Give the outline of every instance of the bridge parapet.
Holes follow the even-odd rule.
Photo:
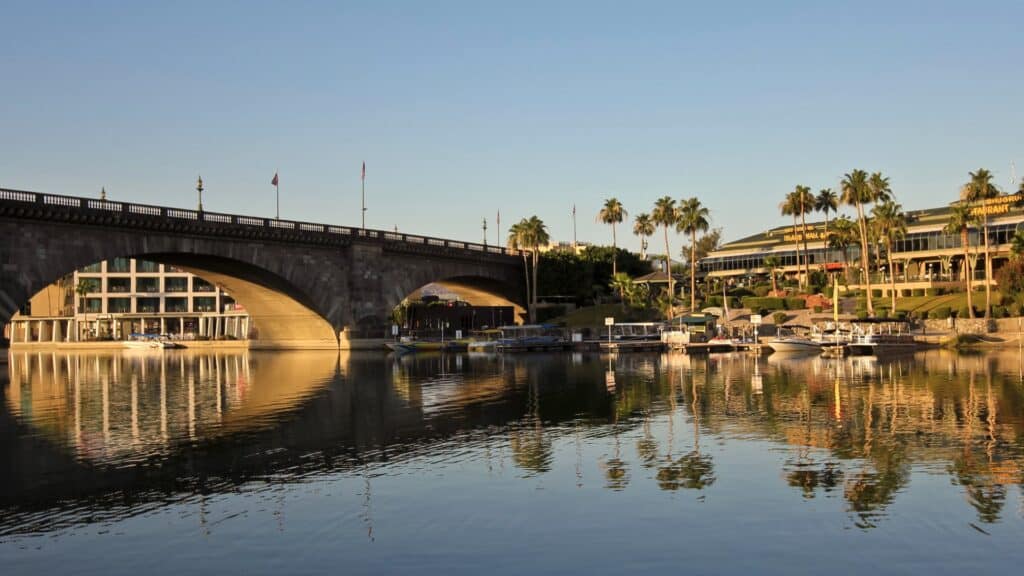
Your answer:
[[[0,216],[6,216],[82,224],[87,223],[159,230],[177,231],[235,238],[259,238],[273,241],[336,245],[347,245],[354,241],[384,244],[389,249],[420,253],[433,252],[477,258],[483,257],[518,258],[521,252],[498,246],[387,231],[194,210],[0,188]]]

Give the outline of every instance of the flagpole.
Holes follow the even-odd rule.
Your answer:
[[[280,219],[280,215],[279,211],[280,207],[279,198],[279,183],[278,177],[279,179],[278,173],[279,174],[277,170],[275,170],[275,186],[276,208],[276,219],[278,220]]]
[[[573,228],[573,248],[575,253],[577,246],[577,240],[576,217],[576,207],[574,203],[572,212]]]
[[[362,210],[362,229],[365,230],[365,214],[366,210],[365,199],[365,163],[364,161],[362,166],[361,183],[361,188]]]

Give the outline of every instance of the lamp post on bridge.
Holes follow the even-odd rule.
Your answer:
[[[487,244],[487,222],[486,218],[483,218],[482,231],[483,229],[483,244],[486,248]]]
[[[202,193],[204,189],[201,174],[198,178],[196,189],[198,193],[198,211],[201,212],[203,211],[202,197]]]

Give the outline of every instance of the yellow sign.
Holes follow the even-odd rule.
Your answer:
[[[1020,203],[1024,198],[1024,193],[1019,192],[1014,194],[1004,195],[989,199],[973,204],[970,211],[971,215],[976,216],[1005,214],[1009,212],[1012,204]]]

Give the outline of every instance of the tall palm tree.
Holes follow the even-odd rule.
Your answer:
[[[546,226],[537,216],[531,216],[528,220],[524,219],[523,222],[525,231],[524,236],[525,246],[530,250],[532,263],[532,284],[533,288],[530,314],[531,322],[536,322],[536,308],[538,301],[538,272],[540,247],[547,245],[550,241],[550,237],[547,231]]]
[[[961,202],[953,206],[950,212],[949,220],[943,231],[949,235],[959,234],[963,251],[963,276],[967,297],[967,306],[970,318],[974,318],[972,298],[972,281],[973,277],[972,260],[970,253],[970,228],[975,222],[975,218],[968,204]]]
[[[839,203],[839,199],[835,192],[830,187],[820,190],[814,201],[814,209],[824,213],[825,217],[825,235],[827,240],[829,227],[829,212],[837,212]]]
[[[674,280],[672,275],[668,231],[669,227],[675,226],[678,219],[675,203],[675,200],[668,196],[666,196],[657,200],[654,208],[651,214],[651,219],[657,226],[661,226],[664,230],[665,252],[665,269],[667,274],[669,302],[668,315],[669,320],[673,319],[674,313]]]
[[[800,239],[804,240],[804,263],[805,267],[807,263],[807,237],[803,232],[797,233],[797,217],[803,219],[806,212],[806,207],[813,203],[813,197],[809,204],[806,199],[811,196],[810,189],[804,186],[798,186],[793,192],[785,195],[785,199],[778,207],[783,216],[793,216],[793,245],[797,255],[797,279],[801,278]],[[808,277],[806,270],[803,279],[800,283],[802,289]]]
[[[864,205],[871,203],[873,196],[868,184],[868,176],[866,172],[858,168],[846,174],[841,182],[841,194],[840,198],[843,203],[855,207],[858,217],[858,224],[860,235],[861,261],[865,289],[867,293],[867,311],[869,315],[874,315],[873,305],[871,295],[869,248],[867,235],[867,223],[864,211]]]
[[[88,311],[86,306],[87,302],[86,295],[94,290],[92,284],[83,278],[79,278],[74,290],[79,297],[79,301],[80,307],[83,313],[86,326],[87,334],[89,334]],[[78,335],[76,334],[76,340]]]
[[[604,205],[597,216],[597,220],[602,223],[611,225],[613,234],[613,278],[617,273],[617,246],[616,225],[622,222],[624,217],[628,215],[627,211],[623,207],[620,201],[613,197],[606,200]]]
[[[991,290],[992,274],[991,257],[989,247],[989,237],[987,212],[984,205],[984,201],[995,197],[999,195],[999,190],[992,182],[992,174],[987,170],[980,167],[977,171],[969,173],[970,181],[965,184],[961,192],[961,200],[973,203],[982,203],[977,210],[981,214],[984,242],[985,287],[986,297],[985,319],[989,318],[991,305]]]
[[[775,272],[780,266],[780,262],[779,258],[771,254],[763,259],[763,266],[769,270],[770,277],[771,279],[773,296],[777,291],[776,275]]]
[[[894,200],[894,198],[888,178],[883,176],[879,171],[871,174],[868,180],[868,185],[870,201],[875,204],[879,204],[890,200]],[[869,234],[874,231],[874,237],[872,240],[875,252],[875,256],[876,274],[880,269],[880,257],[881,231],[876,228],[872,230],[869,223]]]
[[[527,308],[530,308],[531,296],[531,287],[528,259],[528,254],[526,248],[526,241],[525,237],[526,231],[525,225],[526,219],[521,220],[521,221],[510,226],[507,241],[507,247],[511,250],[519,251],[523,259],[526,290],[526,296]],[[527,311],[532,319],[533,310]]]
[[[1018,258],[1024,257],[1024,230],[1017,230],[1011,239],[1011,253]]]
[[[815,197],[811,192],[809,187],[798,185],[794,191],[799,208],[801,223],[801,236],[803,243],[803,251],[805,286],[809,285],[809,260],[807,242],[807,233],[805,216],[814,210],[815,202]]]
[[[690,263],[690,289],[691,303],[690,308],[691,312],[696,310],[695,284],[695,277],[697,265],[696,260],[696,235],[698,231],[705,232],[709,229],[709,210],[701,204],[699,199],[695,197],[681,201],[679,208],[679,218],[677,222],[677,231],[689,233],[691,238]]]
[[[895,314],[897,297],[895,285],[895,270],[892,255],[894,241],[905,236],[907,229],[907,219],[901,205],[889,199],[873,207],[872,213],[876,222],[879,226],[880,236],[885,248],[889,271],[892,314]]]
[[[634,218],[633,233],[641,238],[641,259],[646,260],[646,250],[648,243],[646,238],[652,236],[655,231],[655,225],[648,213],[641,213]]]

